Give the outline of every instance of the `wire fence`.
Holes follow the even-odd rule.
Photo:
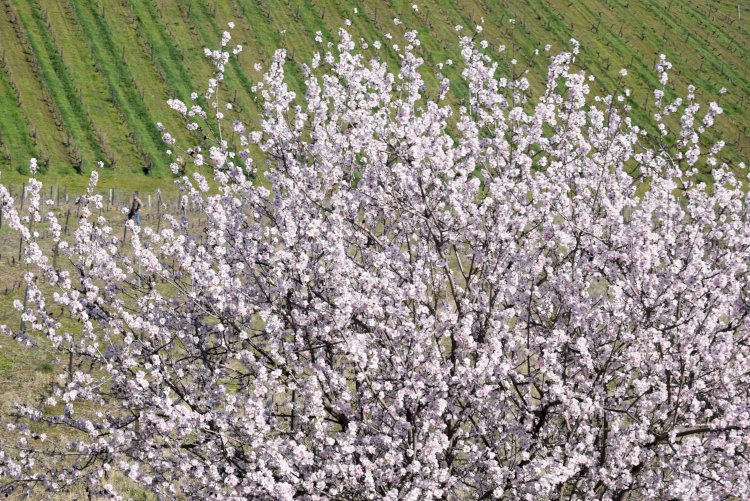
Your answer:
[[[183,198],[181,192],[166,194],[157,189],[151,192],[138,191],[142,205],[140,209],[140,221],[142,226],[147,225],[152,227],[158,232],[161,228],[166,214],[180,218],[189,231],[206,223],[205,213],[197,208],[190,197]],[[61,226],[63,240],[74,232],[82,210],[78,195],[69,192],[68,188],[55,185],[44,188],[41,195],[44,214],[50,210],[56,215]],[[132,202],[133,192],[114,188],[110,188],[96,193],[102,196],[102,204],[100,208],[90,207],[95,217],[104,217],[115,230],[122,230],[120,243],[127,243],[128,227],[125,225]],[[20,234],[7,230],[7,215],[0,209],[0,290],[6,289],[9,285],[4,278],[3,268],[7,266],[17,266],[22,263],[24,242]],[[25,185],[7,186],[12,197],[15,209],[22,213],[29,203]],[[39,233],[37,240],[43,243],[48,242],[55,259],[57,256],[57,245],[52,243],[51,231],[45,223],[33,229]]]

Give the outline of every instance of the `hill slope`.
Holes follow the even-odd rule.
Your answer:
[[[254,117],[258,111],[247,90],[258,76],[252,64],[268,62],[274,49],[286,46],[293,61],[300,62],[310,57],[315,31],[331,41],[346,18],[352,19],[354,36],[373,41],[382,33],[399,34],[405,28],[419,30],[428,65],[459,56],[455,25],[473,26],[483,24],[487,41],[508,46],[503,56],[507,69],[512,58],[540,73],[546,60],[532,57],[534,51],[549,42],[560,51],[573,36],[583,44],[581,64],[598,77],[599,85],[612,91],[620,67],[628,68],[637,108],[648,103],[648,90],[657,83],[652,70],[657,53],[664,52],[674,65],[672,79],[680,89],[693,82],[707,98],[715,98],[722,86],[730,92],[720,100],[726,114],[719,126],[728,144],[724,155],[735,160],[748,157],[747,134],[750,117],[744,110],[750,99],[750,5],[738,6],[738,1],[606,0],[524,0],[439,0],[419,1],[416,12],[411,1],[289,0],[216,0],[212,2],[169,0],[2,0],[0,19],[0,165],[4,180],[20,178],[31,156],[38,156],[47,169],[46,178],[70,186],[84,182],[78,172],[89,172],[99,158],[105,162],[104,185],[144,185],[169,177],[164,147],[153,124],[160,120],[181,139],[185,137],[164,102],[171,97],[187,99],[191,91],[201,92],[210,73],[201,48],[216,45],[228,20],[237,22],[232,38],[246,47],[238,63],[232,63],[226,77],[230,97],[245,116]],[[395,16],[403,20],[403,27],[392,24]],[[298,75],[292,63],[290,76]],[[648,119],[636,108],[635,115]]]

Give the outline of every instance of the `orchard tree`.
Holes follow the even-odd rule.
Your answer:
[[[251,90],[263,107],[257,124],[245,124],[219,96],[231,51],[227,32],[218,50],[205,50],[217,69],[204,94],[169,103],[199,140],[183,151],[165,130],[183,198],[207,218],[199,231],[178,216],[160,231],[131,225],[127,246],[95,210],[102,205],[93,172],[74,238],[66,242],[55,215],[42,209],[40,182],[32,177],[27,188],[31,204],[19,215],[6,188],[0,188],[4,216],[25,240],[27,302],[17,302],[24,328],[4,332],[33,347],[49,342],[59,353],[61,375],[39,404],[19,403],[0,437],[0,484],[5,491],[55,492],[81,484],[93,498],[117,498],[118,474],[161,499],[740,499],[750,497],[750,222],[744,180],[717,157],[723,143],[707,146],[704,133],[722,111],[717,102],[701,109],[690,86],[682,99],[667,87],[669,64],[662,55],[656,67],[661,87],[655,91],[654,133],[648,133],[630,119],[624,69],[619,95],[592,96],[591,77],[574,67],[579,46],[551,57],[545,86],[534,93],[526,76],[505,77],[481,33],[461,37],[460,83],[422,68],[418,36],[409,31],[392,51],[399,63],[395,69],[380,60],[381,43],[356,42],[342,29],[337,45],[324,44],[303,69],[304,96],[291,91],[284,78],[285,51],[277,51],[264,76]],[[48,221],[60,256],[57,267],[41,249],[30,222]],[[703,169],[712,169],[712,183],[698,179]]]

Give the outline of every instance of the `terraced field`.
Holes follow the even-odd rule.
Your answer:
[[[293,87],[299,88],[299,65],[312,54],[314,33],[321,31],[325,40],[332,40],[345,19],[352,19],[354,35],[371,41],[388,32],[396,36],[406,29],[418,29],[424,48],[423,55],[429,64],[458,58],[456,24],[469,28],[482,23],[488,41],[508,48],[499,58],[508,72],[513,58],[538,81],[546,66],[544,58],[533,53],[547,43],[560,51],[573,36],[583,43],[582,66],[598,76],[597,84],[607,90],[615,89],[619,68],[629,69],[628,85],[634,89],[635,116],[647,124],[648,90],[657,84],[652,69],[657,54],[663,51],[674,64],[673,80],[679,89],[691,82],[697,85],[705,98],[716,98],[721,87],[729,89],[720,101],[727,115],[718,126],[727,141],[726,158],[735,162],[748,157],[747,130],[750,120],[744,105],[750,102],[750,80],[746,72],[750,59],[750,4],[736,1],[604,0],[571,1],[567,0],[438,0],[420,1],[415,11],[412,1],[387,0],[367,3],[348,0],[257,0],[193,1],[165,0],[1,0],[0,17],[0,167],[5,181],[19,182],[31,156],[39,157],[44,168],[46,181],[73,187],[81,186],[98,159],[106,163],[103,186],[142,188],[169,185],[168,161],[154,123],[162,120],[182,141],[185,137],[164,102],[171,97],[187,98],[191,92],[201,90],[211,71],[201,48],[215,45],[228,21],[235,21],[234,39],[245,46],[245,52],[227,70],[227,95],[251,122],[258,110],[248,90],[258,75],[252,64],[267,62],[275,48],[286,47],[290,55],[289,73]],[[457,67],[446,73],[456,81]],[[404,22],[394,26],[395,16]],[[393,61],[393,52],[383,52]]]

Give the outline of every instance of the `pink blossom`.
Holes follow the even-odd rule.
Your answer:
[[[181,206],[192,204],[206,221],[198,230],[180,215],[167,215],[159,228],[129,226],[127,243],[95,209],[103,205],[93,170],[72,238],[65,238],[53,213],[45,216],[60,254],[56,265],[39,243],[41,182],[31,178],[24,212],[17,211],[6,187],[0,186],[2,218],[24,241],[26,299],[13,302],[19,322],[0,331],[37,350],[53,350],[61,362],[47,393],[18,403],[0,439],[0,491],[47,497],[65,485],[84,484],[94,496],[118,499],[112,472],[163,499],[552,499],[740,499],[749,498],[750,393],[750,218],[747,195],[736,167],[720,163],[721,140],[706,144],[705,131],[723,111],[713,102],[702,117],[692,86],[687,95],[663,104],[671,64],[659,58],[655,138],[627,114],[628,92],[595,97],[589,76],[577,68],[578,42],[551,58],[545,84],[538,88],[526,78],[504,74],[480,40],[462,36],[456,86],[436,70],[439,94],[429,94],[417,33],[403,34],[397,68],[360,54],[361,45],[342,29],[337,45],[322,51],[306,69],[303,95],[292,92],[285,79],[285,51],[278,51],[253,92],[263,105],[258,122],[248,123],[169,100],[197,141],[184,149],[200,169],[177,180]],[[228,34],[219,49],[204,51],[215,68],[204,96],[210,109],[221,110]],[[713,165],[710,187],[698,171]],[[259,154],[266,160],[257,171],[250,157]],[[466,88],[464,103],[450,93]]]

